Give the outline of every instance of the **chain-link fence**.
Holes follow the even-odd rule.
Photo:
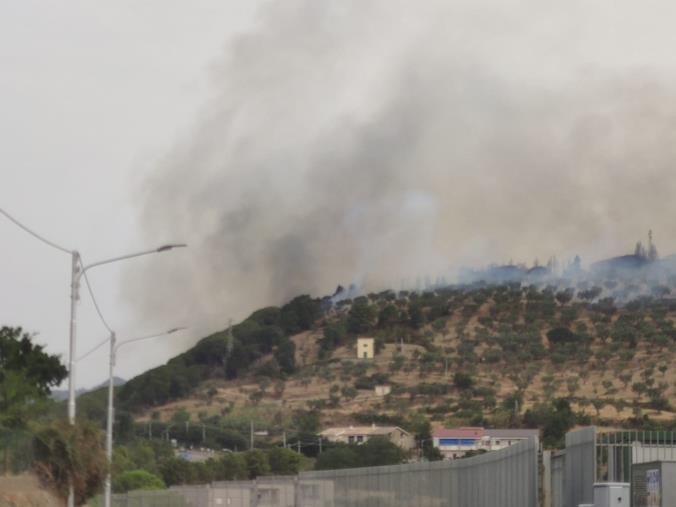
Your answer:
[[[17,474],[29,470],[33,464],[33,440],[34,436],[31,432],[24,430],[13,430],[4,428],[0,428],[0,475]]]

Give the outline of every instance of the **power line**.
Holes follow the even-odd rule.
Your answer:
[[[40,241],[56,249],[69,254],[73,254],[73,250],[68,249],[57,244],[45,238],[22,223],[17,219],[2,208],[0,208],[0,213],[17,226]],[[89,293],[97,313],[103,325],[109,332],[113,332],[102,313],[97,301],[90,283],[88,279],[86,271],[83,271],[83,275]],[[82,268],[85,269],[81,258],[78,254],[78,260]]]
[[[47,239],[30,229],[0,207],[0,213],[3,215],[20,228],[37,239],[46,244],[65,253],[71,254],[74,252],[71,250],[63,247]]]
[[[83,271],[82,274],[89,293],[96,311],[101,321],[106,329],[111,333],[114,332],[108,324],[101,311],[88,278],[86,271]],[[81,268],[84,269],[81,258],[80,259]]]

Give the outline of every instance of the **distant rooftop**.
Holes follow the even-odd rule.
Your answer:
[[[539,430],[535,429],[487,429],[485,431],[487,436],[495,438],[520,438],[539,437]]]
[[[480,438],[484,436],[485,432],[484,428],[480,427],[462,427],[460,428],[446,428],[440,429],[434,432],[433,437],[442,438]]]
[[[388,435],[395,431],[401,431],[406,434],[409,434],[404,430],[395,426],[350,426],[346,427],[339,427],[327,428],[319,434],[325,437],[329,437],[365,435]]]
[[[481,438],[485,437],[494,438],[511,438],[518,439],[520,438],[539,437],[539,430],[535,429],[485,429],[481,427],[461,427],[459,428],[446,428],[440,429],[434,432],[433,436],[437,438]]]

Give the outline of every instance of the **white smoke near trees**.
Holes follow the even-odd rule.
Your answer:
[[[453,267],[557,256],[564,260],[579,252],[585,261],[632,250],[634,241],[652,227],[663,254],[676,250],[671,219],[676,211],[674,165],[676,150],[676,70],[670,50],[676,38],[670,24],[676,14],[676,5],[619,1],[546,3],[537,1],[463,0],[459,1],[327,0],[287,0],[265,4],[256,29],[228,43],[223,59],[213,69],[213,95],[190,137],[177,142],[142,188],[141,220],[149,239],[182,239],[190,244],[190,253],[150,271],[130,265],[126,295],[145,319],[166,319],[167,314],[214,329],[265,304],[278,304],[299,293],[330,294],[337,285],[357,281],[369,289],[398,287],[401,279],[442,274]]]

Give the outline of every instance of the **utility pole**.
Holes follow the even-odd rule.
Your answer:
[[[286,450],[287,447],[286,432],[286,430],[285,429],[283,432],[283,446]]]
[[[322,440],[321,435],[318,439],[319,448],[319,452],[321,455],[322,451]]]
[[[68,401],[67,408],[69,425],[75,425],[76,407],[76,373],[75,369],[76,361],[77,311],[81,279],[88,269],[98,266],[145,255],[163,252],[176,248],[188,246],[184,244],[168,244],[152,250],[144,251],[111,258],[89,264],[84,266],[78,251],[65,248],[44,238],[21,223],[5,211],[0,208],[0,214],[6,216],[9,220],[29,234],[44,243],[71,256],[70,306],[69,341],[68,379]],[[75,501],[73,482],[69,479],[67,506],[74,507]],[[104,325],[113,334],[99,310],[99,315]]]
[[[228,325],[228,329],[226,343],[226,350],[225,354],[223,358],[223,377],[227,379],[227,369],[228,361],[232,352],[234,344],[234,338],[232,332],[233,320],[229,318]]]
[[[250,422],[250,450],[253,450],[254,448],[254,424],[252,419]]]

